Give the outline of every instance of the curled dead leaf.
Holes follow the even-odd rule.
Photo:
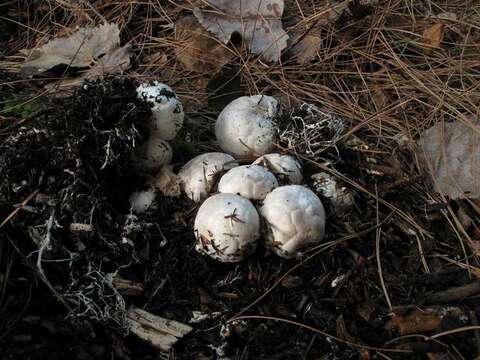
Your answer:
[[[473,199],[480,198],[480,120],[472,120],[469,124],[459,120],[451,123],[439,123],[423,132],[418,142],[420,149],[420,155],[425,161],[432,175],[435,189],[439,192],[453,199],[469,198]]]
[[[180,44],[175,47],[175,54],[178,60],[187,70],[202,73],[216,73],[233,58],[233,53],[228,49],[226,45],[216,38],[210,33],[202,28],[197,20],[192,16],[186,16],[177,20],[175,24],[175,40]]]
[[[309,15],[308,17],[313,19],[311,24],[307,24],[304,29],[294,28],[290,41],[292,45],[290,52],[293,58],[300,64],[304,64],[313,59],[316,55],[321,46],[322,42],[320,33],[322,25],[323,26],[336,22],[348,7],[351,1],[339,0],[329,0],[319,9],[315,9],[315,13]]]
[[[320,35],[312,34],[307,34],[293,46],[291,50],[292,57],[300,64],[304,64],[313,59],[317,55],[317,51],[320,49],[322,41]]]
[[[67,37],[61,37],[50,41],[44,45],[33,50],[28,59],[22,66],[22,72],[23,76],[29,76],[39,74],[61,64],[67,65],[73,67],[88,67],[102,56],[118,48],[120,42],[118,25],[114,24],[103,24],[94,28],[80,28],[71,35]]]
[[[230,41],[232,34],[237,33],[241,35],[243,40],[248,46],[249,50],[253,53],[259,55],[265,60],[269,62],[277,62],[280,60],[281,52],[287,45],[288,36],[282,27],[281,19],[284,8],[284,0],[251,0],[247,1],[237,0],[206,0],[210,7],[205,9],[194,8],[194,14],[205,29],[214,34],[225,44]]]
[[[382,87],[378,85],[374,85],[373,87],[373,91],[371,93],[371,99],[375,110],[378,112],[382,111],[388,103],[388,98],[385,92],[382,88]]]
[[[126,70],[130,67],[130,45],[125,46],[114,50],[111,53],[107,54],[101,58],[94,64],[86,70],[80,73],[80,75],[76,77],[63,79],[57,82],[48,84],[44,87],[48,90],[61,89],[68,90],[81,85],[84,80],[94,80],[110,74],[119,74]]]
[[[444,36],[444,23],[439,22],[424,30],[422,37],[422,44],[425,54],[431,54],[432,50],[436,48],[439,48]]]
[[[120,32],[117,24],[103,24],[94,28],[88,27],[78,29],[71,36],[54,39],[42,46],[31,51],[30,55],[21,67],[22,76],[27,77],[41,74],[59,65],[65,65],[73,68],[82,69],[75,77],[66,78],[54,83],[49,84],[45,87],[50,90],[59,88],[68,89],[81,85],[84,80],[95,80],[105,75],[121,73],[130,67],[130,45],[120,47]]]

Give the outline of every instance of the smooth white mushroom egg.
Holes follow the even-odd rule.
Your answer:
[[[194,224],[194,231],[196,239],[196,243],[195,247],[197,251],[221,262],[238,262],[242,260],[256,249],[258,240],[260,236],[260,219],[256,209],[249,200],[237,195],[231,194],[217,194],[208,198],[200,207],[196,216]]]
[[[256,165],[243,165],[230,170],[221,177],[218,186],[218,191],[221,193],[227,193],[236,194],[252,200],[263,200],[274,188],[278,187],[278,182],[274,175],[264,167]]]
[[[272,154],[267,154],[260,157],[252,163],[254,164],[263,166],[267,168],[278,178],[281,183],[286,184],[301,184],[303,180],[302,169],[301,163],[292,156],[274,153],[270,153]]]
[[[194,201],[198,202],[206,198],[211,191],[219,174],[234,167],[238,166],[237,161],[230,155],[218,152],[211,152],[209,153],[202,154],[188,161],[181,169],[178,175],[180,179],[181,185],[183,190],[187,196]]]
[[[133,159],[136,164],[136,166],[145,171],[155,171],[159,169],[164,165],[170,164],[173,155],[171,146],[168,142],[157,137],[153,137],[151,136],[143,145],[138,148],[134,155]]]
[[[266,244],[278,255],[285,258],[293,258],[301,255],[302,251],[311,246],[320,243],[324,236],[325,224],[325,212],[322,203],[316,194],[307,188],[299,185],[285,185],[277,188],[267,195],[260,210],[261,214],[265,220],[266,232],[265,236]]]
[[[152,120],[149,124],[150,131],[152,136],[165,140],[170,140],[174,139],[178,132],[183,127],[184,115],[183,106],[173,90],[168,85],[156,81],[149,83],[144,83],[137,87],[137,97],[145,101],[151,105],[152,116]]]
[[[258,156],[270,152],[273,148],[277,130],[276,123],[276,118],[278,115],[278,103],[276,99],[270,96],[258,95],[252,96],[244,96],[236,99],[229,103],[218,116],[215,127],[215,134],[220,147],[226,152],[236,156],[249,156],[253,155]]]
[[[156,196],[156,192],[154,188],[149,188],[145,190],[136,191],[130,195],[129,200],[130,205],[131,209],[134,213],[141,214],[145,213],[148,210],[155,208],[154,204]]]

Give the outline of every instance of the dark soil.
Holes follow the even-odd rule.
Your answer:
[[[13,129],[4,130],[0,153],[2,188],[0,201],[1,219],[6,218],[18,203],[31,199],[2,229],[2,263],[5,267],[3,312],[2,353],[5,358],[103,358],[112,353],[137,359],[153,357],[156,351],[130,337],[124,338],[124,314],[102,274],[118,271],[121,276],[144,284],[144,295],[125,298],[127,306],[140,305],[150,312],[188,324],[194,310],[218,315],[195,326],[195,330],[179,342],[174,351],[176,358],[295,358],[355,359],[366,356],[361,344],[384,349],[390,358],[403,358],[390,349],[413,350],[420,359],[428,352],[445,351],[445,347],[418,339],[384,345],[397,334],[385,328],[391,312],[378,285],[378,272],[375,253],[377,217],[382,226],[381,258],[384,280],[390,297],[398,305],[426,304],[429,293],[470,282],[465,272],[440,268],[429,274],[423,273],[417,244],[404,228],[410,226],[388,207],[356,190],[356,207],[349,213],[337,217],[325,199],[328,213],[326,245],[319,253],[303,262],[282,260],[261,248],[248,260],[237,265],[216,263],[197,254],[193,247],[192,220],[195,208],[187,202],[161,198],[159,210],[140,219],[129,215],[128,195],[144,183],[145,178],[133,172],[129,161],[134,142],[147,135],[142,126],[149,110],[135,101],[134,84],[124,79],[113,79],[100,83],[90,84],[70,99],[45,104],[45,111]],[[437,234],[447,231],[440,222],[430,221],[422,199],[414,188],[419,179],[388,189],[388,184],[397,181],[395,167],[388,157],[376,157],[378,168],[391,169],[390,175],[371,176],[365,155],[344,146],[337,149],[326,149],[322,155],[337,158],[336,169],[372,192],[382,190],[383,199],[399,209],[414,214],[423,227]],[[476,309],[476,300],[462,300],[460,304],[465,317],[443,318],[437,332],[468,324],[468,311]],[[52,290],[44,285],[37,266],[38,248],[48,235],[52,241],[44,254],[42,269],[57,294],[65,299],[67,308],[56,300]],[[449,336],[448,347],[457,346],[465,357],[476,351],[473,338],[464,333]],[[305,324],[358,345],[352,346],[275,318]],[[93,223],[94,232],[74,235],[68,228],[73,223]],[[423,240],[424,252],[439,246],[431,235]],[[405,165],[410,162],[410,155],[398,149],[396,160]],[[257,319],[228,321],[237,315],[262,316]],[[137,229],[126,234],[126,225],[138,225]],[[306,162],[307,172],[313,172],[316,164]]]

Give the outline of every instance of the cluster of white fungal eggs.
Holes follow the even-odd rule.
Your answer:
[[[197,241],[196,250],[222,262],[239,262],[255,250],[260,238],[277,254],[285,258],[297,257],[307,246],[320,242],[324,236],[325,216],[323,205],[315,193],[302,185],[303,179],[301,164],[291,155],[272,153],[277,130],[278,104],[275,98],[262,95],[240,97],[228,104],[218,117],[215,126],[215,133],[219,147],[226,153],[209,153],[200,155],[189,162],[180,170],[181,183],[186,195],[197,202],[207,199],[201,204],[195,219],[194,230]],[[245,159],[257,158],[252,164],[240,165]]]
[[[184,117],[183,107],[177,96],[170,87],[157,81],[152,81],[154,82],[141,84],[136,90],[138,98],[146,102],[151,108],[152,115],[148,122],[148,127],[150,131],[148,139],[138,147],[132,157],[132,162],[138,170],[150,174],[154,174],[168,166],[173,158],[172,148],[169,142],[174,139],[183,125]],[[146,190],[134,192],[129,199],[132,210],[136,213],[145,213],[147,209],[152,208],[156,195],[156,191],[152,182]]]
[[[178,178],[183,193],[193,201],[200,204],[194,221],[195,247],[197,251],[221,262],[239,262],[255,250],[260,240],[276,254],[284,258],[298,257],[307,248],[319,243],[323,239],[325,226],[325,212],[321,201],[315,193],[303,185],[303,173],[301,163],[289,154],[274,153],[279,108],[277,100],[270,96],[256,95],[239,97],[226,106],[216,120],[215,133],[218,144],[222,152],[212,152],[201,154],[187,162],[179,171]],[[183,109],[174,92],[166,85],[155,83],[141,86],[137,89],[139,97],[152,103],[151,135],[145,144],[140,147],[136,155],[144,171],[156,171],[170,162],[172,155],[168,141],[173,139],[183,124]],[[147,191],[132,194],[130,201],[133,212],[144,212],[154,200]]]

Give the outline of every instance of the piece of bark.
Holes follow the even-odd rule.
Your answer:
[[[397,314],[385,324],[385,328],[388,330],[397,330],[401,336],[411,334],[427,332],[434,330],[439,327],[445,317],[454,317],[458,318],[465,314],[461,309],[454,307],[431,307],[426,309],[415,308],[410,312],[403,314]]]
[[[144,290],[143,284],[135,281],[125,279],[121,277],[117,274],[107,274],[111,279],[112,285],[118,290],[120,294],[130,296],[139,296],[143,294]]]
[[[192,331],[193,328],[185,324],[172,320],[167,319],[157,316],[138,308],[132,308],[127,313],[127,320],[129,324],[131,333],[132,333],[142,340],[156,348],[162,351],[169,351],[174,344],[181,338]]]

